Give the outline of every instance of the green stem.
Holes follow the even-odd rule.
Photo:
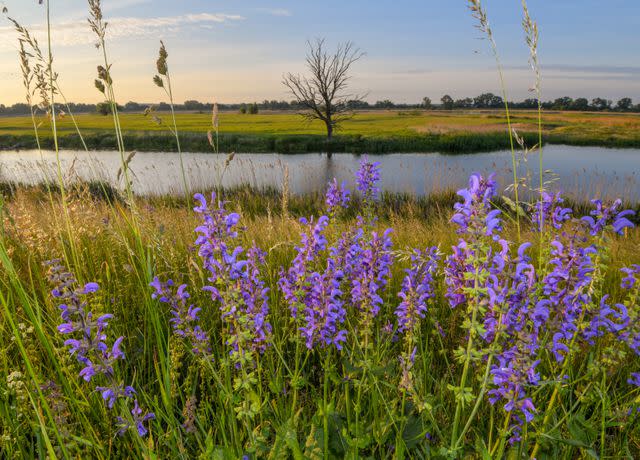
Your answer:
[[[471,355],[475,332],[474,328],[476,321],[478,308],[477,307],[477,298],[472,311],[471,326],[469,331],[469,335],[466,348],[465,361],[459,386],[457,388],[458,393],[456,396],[456,407],[451,438],[451,449],[453,450],[457,440],[457,432],[464,402],[462,394],[466,384],[468,374],[471,360]],[[474,289],[477,289],[478,285],[478,269],[476,267],[474,285]]]
[[[489,355],[481,388],[471,413],[468,418],[466,423],[455,444],[453,448],[455,450],[462,441],[465,435],[470,428],[473,420],[480,406],[487,388],[488,381],[493,357],[493,355]]]
[[[323,396],[323,445],[324,443],[323,455],[325,460],[329,458],[329,427],[328,404],[329,382],[329,374],[328,369],[329,369],[331,353],[327,352],[325,358],[324,373]]]

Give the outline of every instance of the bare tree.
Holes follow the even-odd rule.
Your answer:
[[[288,87],[298,103],[305,110],[299,114],[309,120],[321,120],[325,124],[329,141],[342,121],[352,116],[348,103],[362,100],[362,96],[353,95],[346,92],[350,78],[349,72],[352,65],[365,54],[350,42],[339,44],[335,52],[331,55],[325,48],[325,39],[317,39],[313,42],[308,41],[309,51],[306,58],[307,67],[311,75],[305,76],[288,73],[283,77],[283,84]]]

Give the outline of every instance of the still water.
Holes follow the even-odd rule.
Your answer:
[[[301,194],[325,190],[326,183],[334,177],[351,183],[362,156],[349,154],[336,154],[329,158],[322,154],[281,155],[277,154],[237,154],[226,168],[224,154],[184,153],[183,160],[191,192],[213,188],[220,183],[224,186],[247,184],[257,187],[272,187],[281,188],[286,181],[291,193]],[[567,195],[582,199],[597,197],[608,198],[618,197],[632,201],[640,201],[640,149],[614,149],[549,145],[544,148],[543,169],[550,188],[563,191]],[[457,189],[465,185],[469,174],[476,171],[484,174],[495,171],[502,188],[508,187],[513,181],[511,153],[507,151],[457,155],[410,153],[370,155],[370,159],[381,163],[383,190],[423,195],[451,188]],[[180,194],[184,190],[178,155],[173,153],[151,152],[137,152],[129,164],[134,191],[139,194]],[[60,156],[61,170],[66,180],[102,180],[121,187],[123,179],[118,179],[118,172],[121,162],[120,153],[111,151],[94,151],[89,153],[76,151],[61,151]],[[0,182],[37,183],[47,178],[55,180],[57,173],[55,152],[9,151],[0,153]],[[538,154],[534,153],[526,157],[517,154],[519,176],[536,188],[538,183]]]

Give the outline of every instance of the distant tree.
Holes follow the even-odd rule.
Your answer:
[[[450,95],[446,94],[441,98],[442,108],[446,110],[452,110],[454,107],[454,101]]]
[[[553,105],[553,109],[558,110],[567,110],[571,109],[573,103],[573,99],[569,97],[565,96],[565,97],[558,98],[554,100]]]
[[[386,99],[381,101],[377,101],[374,105],[375,108],[382,109],[387,109],[394,108],[394,103],[388,99]]]
[[[422,100],[422,108],[429,110],[432,108],[432,103],[430,98],[428,97],[424,97]]]
[[[246,114],[247,112],[247,107],[245,103],[242,103],[240,106],[239,110],[241,114]]]
[[[460,108],[464,109],[468,108],[472,108],[474,102],[472,98],[468,98],[459,99],[454,101],[454,107],[456,108]]]
[[[501,97],[497,96],[492,93],[484,93],[474,98],[474,107],[479,108],[499,108],[503,106],[503,101]]]
[[[358,49],[350,42],[339,45],[334,53],[330,54],[325,48],[325,39],[316,39],[315,42],[308,42],[309,50],[306,59],[309,76],[302,76],[289,73],[283,77],[283,83],[290,91],[298,103],[305,110],[300,114],[309,120],[320,120],[326,125],[327,139],[331,139],[334,131],[339,128],[341,122],[351,117],[352,113],[348,107],[347,102],[363,98],[347,93],[352,65],[363,57],[364,53]]]
[[[593,98],[591,105],[593,109],[600,111],[606,110],[610,110],[611,109],[612,101],[597,97],[599,98]]]
[[[204,104],[198,101],[194,100],[188,100],[184,102],[184,108],[185,110],[194,111],[201,111],[205,109]]]
[[[111,112],[111,107],[110,103],[106,102],[101,102],[96,105],[96,112],[104,116],[109,115]]]
[[[251,104],[250,104],[248,109],[248,113],[251,114],[258,114],[259,112],[259,108],[257,103],[255,102]]]
[[[576,98],[571,105],[571,110],[582,111],[588,111],[589,109],[589,103],[587,99],[585,98]]]
[[[130,101],[126,103],[124,107],[125,111],[129,112],[133,112],[142,111],[144,110],[141,104],[131,101]]]
[[[521,108],[528,109],[537,109],[538,107],[538,100],[533,98],[528,98],[526,99],[517,105]]]
[[[368,102],[361,100],[347,100],[346,105],[349,110],[364,109],[370,108],[370,104]]]
[[[618,111],[626,112],[631,110],[633,106],[633,103],[631,98],[626,97],[619,100],[614,108]]]

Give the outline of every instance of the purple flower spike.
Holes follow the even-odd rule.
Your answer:
[[[420,322],[425,316],[427,312],[427,301],[434,296],[433,279],[433,274],[437,268],[438,256],[436,247],[431,247],[424,251],[418,250],[414,250],[411,258],[412,264],[410,268],[405,270],[406,274],[405,278],[403,279],[401,292],[397,295],[402,299],[395,312],[398,319],[398,332],[412,331]]]
[[[340,208],[346,209],[349,205],[351,198],[351,194],[350,190],[346,188],[346,183],[338,184],[338,180],[334,178],[329,184],[326,194],[325,202],[327,206],[328,214],[333,215]]]
[[[186,289],[186,285],[179,286],[178,289],[173,289],[174,284],[171,279],[164,283],[159,281],[156,276],[150,285],[156,290],[151,296],[170,306],[172,318],[169,320],[172,324],[172,328],[175,334],[186,339],[189,343],[194,354],[202,355],[209,359],[213,359],[211,352],[209,336],[201,328],[197,314],[200,309],[186,303],[190,296]]]
[[[328,218],[322,215],[316,223],[304,219],[300,222],[307,227],[301,237],[301,244],[295,248],[297,253],[289,269],[281,273],[279,285],[306,347],[311,350],[316,346],[323,347],[334,346],[340,351],[346,338],[346,330],[342,329],[346,316],[341,297],[340,281],[344,274],[337,259],[347,257],[348,248],[331,248],[332,258],[330,258],[323,270],[320,270],[320,258],[326,250],[327,242],[324,232],[328,224]]]
[[[100,392],[105,403],[109,409],[113,408],[117,400],[121,399],[128,403],[134,396],[136,392],[131,386],[126,386],[116,380],[114,368],[117,361],[125,359],[125,355],[121,347],[124,340],[122,336],[116,339],[111,346],[107,346],[107,336],[105,332],[108,326],[109,320],[113,319],[113,314],[103,314],[95,320],[92,312],[87,310],[87,302],[86,298],[99,290],[98,284],[94,282],[88,283],[80,288],[74,276],[61,265],[59,260],[55,260],[45,263],[48,267],[47,278],[54,287],[52,291],[52,296],[62,302],[59,306],[63,322],[56,329],[62,334],[75,336],[66,340],[64,344],[69,348],[69,352],[83,366],[78,375],[86,382],[90,382],[100,378],[108,384],[101,386],[96,386],[95,389]],[[149,414],[137,420],[137,433],[141,436],[145,436],[148,430],[143,424],[153,418],[153,414]],[[122,430],[121,417],[116,417],[118,427]],[[141,411],[136,400],[134,404],[134,410]]]
[[[561,229],[564,223],[569,220],[573,211],[571,208],[565,208],[560,205],[565,201],[561,196],[560,192],[553,194],[543,192],[540,200],[535,205],[532,220],[535,231],[542,231],[548,225],[554,229]]]
[[[265,286],[260,274],[260,268],[264,263],[265,254],[254,245],[247,253],[242,246],[234,245],[238,235],[239,214],[226,211],[224,202],[216,202],[216,196],[212,193],[212,203],[208,205],[204,197],[199,194],[194,197],[200,204],[193,209],[202,215],[203,224],[195,229],[199,235],[196,240],[203,266],[209,272],[208,285],[202,288],[210,293],[213,301],[218,302],[222,320],[226,327],[225,334],[225,343],[230,346],[230,354],[237,367],[253,365],[252,352],[262,353],[266,349],[271,332],[271,326],[267,319],[268,315],[268,290]],[[187,317],[196,320],[199,309],[190,308],[185,311]],[[198,328],[194,337],[206,337],[203,331]]]
[[[595,205],[595,209],[590,212],[590,216],[584,216],[582,219],[589,227],[591,235],[595,236],[604,231],[610,225],[614,232],[621,234],[624,228],[631,228],[635,225],[627,218],[636,214],[631,210],[619,211],[622,204],[621,200],[617,199],[609,206],[604,205],[601,200],[592,200],[591,202]]]
[[[360,166],[356,174],[358,191],[362,194],[365,203],[370,203],[376,201],[378,198],[380,190],[377,184],[380,179],[380,162],[370,162],[366,156],[360,161]]]

